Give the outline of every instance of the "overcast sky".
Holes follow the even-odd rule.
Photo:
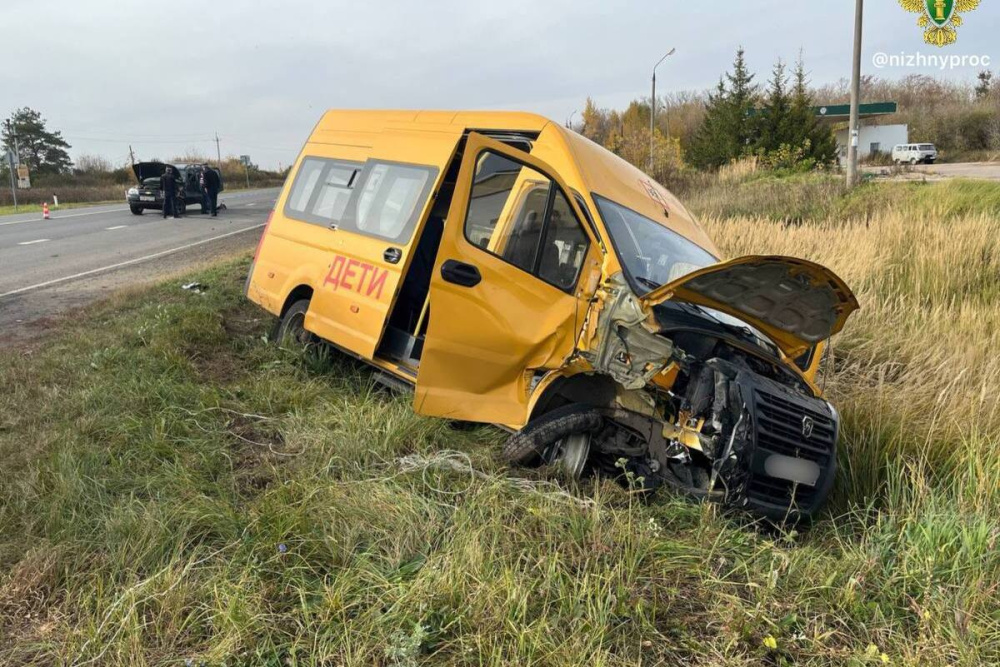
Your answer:
[[[441,1],[237,0],[191,1],[83,0],[4,0],[0,6],[0,38],[7,66],[0,68],[0,115],[25,105],[36,109],[73,144],[72,155],[101,154],[117,162],[126,161],[130,142],[140,158],[168,157],[191,150],[214,156],[213,133],[220,133],[223,154],[250,154],[254,161],[269,168],[292,161],[322,111],[328,108],[404,108],[517,109],[535,111],[563,122],[590,95],[602,106],[621,107],[637,96],[648,96],[651,66],[672,46],[678,50],[658,71],[658,91],[697,90],[712,86],[730,64],[738,44],[745,46],[751,67],[764,79],[776,57],[793,60],[801,47],[814,84],[833,82],[849,74],[854,1],[794,2],[787,0],[660,0],[641,2],[574,0]],[[931,67],[874,69],[871,58],[878,52],[991,56],[994,72],[1000,70],[1000,1],[988,0],[966,16],[956,44],[944,49],[924,45],[915,16],[904,11],[895,0],[867,0],[864,72],[892,77],[937,71]],[[979,68],[961,67],[938,74],[972,81]]]

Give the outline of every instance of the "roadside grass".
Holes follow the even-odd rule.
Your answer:
[[[36,204],[39,208],[44,201],[51,206],[55,196],[59,198],[61,206],[73,204],[82,205],[99,202],[116,201],[124,201],[125,192],[133,184],[129,182],[115,183],[95,183],[77,184],[72,177],[67,177],[66,182],[52,183],[39,183],[29,190],[17,190],[19,208]],[[9,189],[0,188],[0,208],[13,207],[13,199]]]
[[[41,213],[43,209],[41,204],[19,204],[16,211],[12,206],[0,206],[0,216],[30,213]],[[124,204],[124,199],[119,200],[111,200],[88,202],[60,203],[59,207],[54,207],[50,206],[50,212],[55,212],[60,210],[102,205],[111,204]]]
[[[122,196],[116,199],[73,202],[65,202],[61,201],[58,207],[51,206],[51,197],[47,201],[50,205],[50,212],[56,212],[61,210],[95,206],[118,204],[123,206],[127,205],[123,194],[127,188],[121,188]],[[30,213],[42,213],[42,204],[19,204],[16,211],[13,206],[0,206],[0,216]],[[223,196],[228,193],[248,191],[245,187],[240,187],[238,183],[236,187],[228,187]],[[271,184],[258,187],[278,187]],[[258,185],[254,184],[252,189],[256,189]]]
[[[135,185],[134,181],[117,185],[97,186],[41,187],[30,190],[18,190],[18,206],[15,212],[9,189],[5,191],[0,187],[0,216],[42,211],[42,202],[47,203],[52,211],[64,209],[107,204],[126,204],[125,195],[127,190]],[[284,183],[280,178],[259,178],[251,182],[251,189],[279,187]],[[248,190],[243,179],[232,182],[227,181],[224,193]],[[53,194],[59,197],[60,203],[58,207],[53,206]]]
[[[44,348],[0,351],[0,661],[7,664],[178,665],[186,663],[280,665],[638,665],[983,665],[1000,663],[1000,411],[996,395],[1000,317],[1000,218],[947,201],[938,208],[894,208],[791,224],[764,216],[708,217],[705,224],[728,256],[762,252],[805,257],[829,265],[853,286],[863,307],[835,342],[824,384],[845,417],[836,494],[827,515],[808,528],[781,532],[661,493],[646,503],[611,482],[566,483],[541,471],[507,469],[498,452],[503,434],[490,427],[462,428],[413,414],[408,398],[380,390],[366,369],[341,357],[313,360],[265,341],[270,319],[240,297],[246,262],[227,263],[190,277],[209,286],[204,296],[181,290],[179,281],[116,297],[66,322]],[[856,196],[878,202],[878,187]]]
[[[685,204],[699,216],[713,218],[763,218],[774,221],[795,224],[811,222],[865,220],[886,212],[897,212],[903,217],[916,220],[944,221],[977,214],[1000,216],[1000,183],[966,179],[952,179],[936,181],[867,182],[852,191],[847,189],[841,176],[815,173],[778,177],[762,172],[735,180],[719,177],[685,197]]]

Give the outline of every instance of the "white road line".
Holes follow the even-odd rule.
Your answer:
[[[266,223],[256,225],[206,239],[145,256],[67,276],[10,291],[0,295],[0,299],[11,296],[81,278],[157,258],[252,230],[264,227]]]
[[[37,239],[35,240],[23,242],[17,244],[23,246],[30,245],[41,243],[49,241],[49,239]]]
[[[128,225],[116,225],[118,226],[113,226],[105,228],[107,231],[122,229],[128,227]]]
[[[108,209],[83,213],[54,216],[48,221],[60,220],[69,218],[86,216],[100,214],[106,214],[129,210],[126,208]],[[44,221],[42,218],[5,222],[0,223],[0,226],[4,226]]]

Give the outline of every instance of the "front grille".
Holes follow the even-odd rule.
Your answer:
[[[758,385],[753,391],[756,447],[747,493],[751,502],[771,507],[794,508],[801,512],[811,512],[824,498],[829,474],[833,470],[837,432],[837,423],[831,415],[823,411],[820,402],[814,399],[803,399],[796,396],[776,394],[777,389],[765,388]],[[821,468],[821,475],[815,487],[770,477],[763,472],[763,463],[772,453],[813,461]],[[803,435],[803,418],[811,419],[812,433],[808,438]]]

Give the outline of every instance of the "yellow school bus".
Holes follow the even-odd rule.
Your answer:
[[[815,384],[823,347],[859,306],[847,285],[831,271],[801,258],[752,256],[724,261],[713,242],[674,195],[641,171],[573,131],[537,115],[517,112],[330,111],[320,119],[292,168],[257,248],[246,286],[246,296],[276,317],[278,341],[325,342],[374,366],[383,382],[412,389],[417,413],[456,420],[495,423],[512,431],[503,451],[514,464],[554,464],[570,475],[631,472],[650,490],[661,485],[775,518],[805,519],[818,511],[834,479],[839,417]]]

